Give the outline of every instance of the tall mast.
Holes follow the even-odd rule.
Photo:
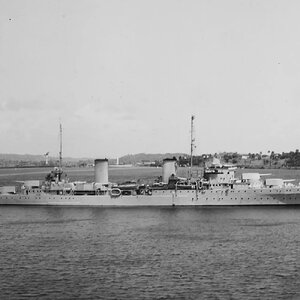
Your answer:
[[[193,151],[195,147],[194,141],[195,143],[194,132],[194,121],[195,117],[193,114],[191,117],[191,147],[190,152],[191,150],[190,159],[190,177],[192,177],[192,173],[193,159]]]
[[[62,168],[62,125],[60,122],[60,145],[59,160],[59,166],[61,170]]]

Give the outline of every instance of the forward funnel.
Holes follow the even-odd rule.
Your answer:
[[[163,160],[163,171],[162,180],[164,183],[168,183],[169,181],[169,177],[172,175],[176,175],[176,162],[177,162],[176,158],[167,158]]]

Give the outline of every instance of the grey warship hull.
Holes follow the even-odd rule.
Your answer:
[[[300,187],[293,187],[291,188],[276,188],[244,189],[235,190],[225,189],[201,190],[181,190],[177,191],[171,190],[154,190],[151,195],[125,195],[113,196],[109,194],[103,195],[59,195],[49,194],[42,192],[34,193],[30,193],[26,195],[20,194],[0,194],[0,205],[32,205],[55,206],[87,206],[120,207],[151,206],[232,206],[255,205],[300,205]]]

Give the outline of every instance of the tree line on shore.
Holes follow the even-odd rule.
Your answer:
[[[298,148],[295,151],[276,153],[274,151],[270,151],[266,154],[261,153],[256,153],[240,154],[236,152],[227,152],[211,154],[203,154],[199,156],[193,156],[193,165],[203,166],[209,162],[213,160],[213,158],[218,158],[224,164],[231,164],[236,165],[241,167],[258,168],[256,167],[266,168],[271,167],[278,168],[282,167],[283,168],[288,167],[286,168],[300,167],[300,153]],[[179,156],[178,161],[179,161],[179,165],[186,166],[190,165],[190,156]]]

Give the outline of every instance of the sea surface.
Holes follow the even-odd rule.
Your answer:
[[[0,299],[247,299],[300,299],[300,207],[233,207],[205,208],[108,208],[11,207],[1,206],[0,214]]]

